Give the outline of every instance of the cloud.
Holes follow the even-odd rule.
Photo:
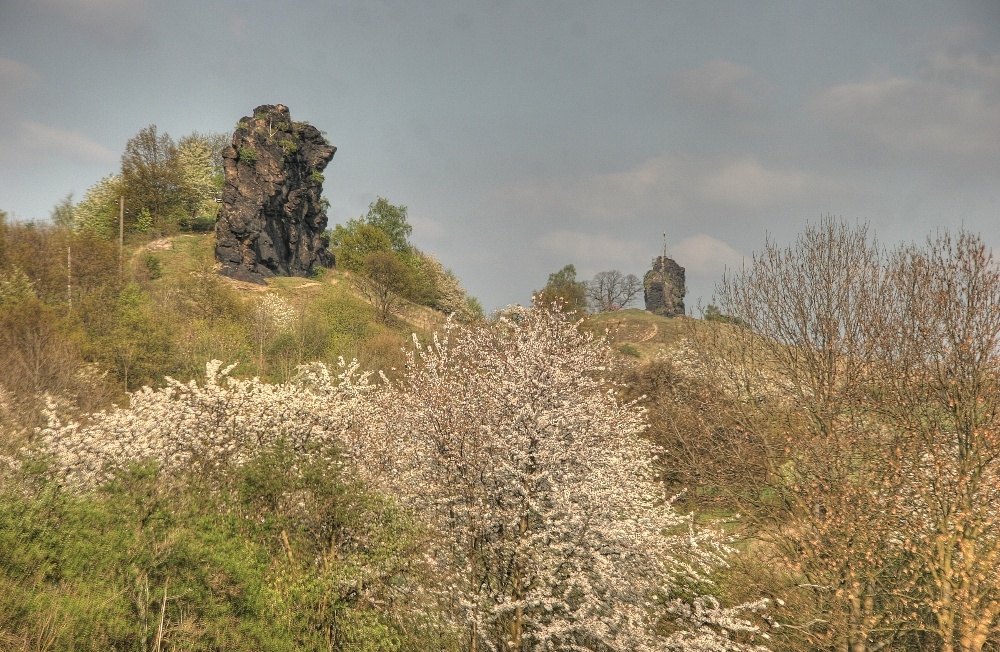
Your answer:
[[[102,145],[76,132],[49,126],[31,121],[25,121],[17,124],[15,129],[8,129],[0,134],[0,160],[26,163],[54,157],[94,163],[115,163],[118,159],[118,155]]]
[[[546,233],[535,240],[535,246],[546,253],[578,264],[578,268],[598,268],[608,265],[621,265],[621,261],[644,257],[647,248],[643,243],[621,239],[607,234],[597,234],[566,230],[558,230]]]
[[[769,89],[759,78],[752,68],[724,60],[711,60],[695,68],[686,70],[675,75],[673,88],[679,99],[700,109],[715,112],[725,112],[743,115],[756,115],[762,113],[766,106]]]
[[[793,207],[827,200],[853,191],[856,184],[796,167],[767,165],[752,155],[738,156],[675,154],[652,157],[624,171],[566,179],[562,178],[524,181],[507,186],[500,194],[505,200],[519,204],[518,210],[538,215],[567,216],[594,222],[623,223],[645,219],[654,215],[668,216],[673,220],[689,218],[719,209],[750,211],[768,210],[777,207]]]
[[[669,248],[669,254],[677,260],[682,261],[687,273],[706,277],[719,275],[723,268],[737,269],[741,267],[745,259],[744,255],[725,243],[708,235],[699,233],[693,236],[685,238],[675,245]]]
[[[86,162],[107,163],[116,161],[118,156],[106,147],[76,132],[47,125],[22,118],[29,113],[29,98],[42,82],[42,77],[34,68],[19,61],[0,57],[0,161],[6,162],[25,163],[35,162],[54,157]]]
[[[17,106],[23,102],[25,96],[31,93],[40,84],[41,76],[32,67],[19,61],[0,57],[0,121],[9,121],[15,113]]]
[[[812,98],[808,108],[813,118],[830,129],[849,148],[877,163],[927,167],[936,171],[947,170],[959,175],[996,170],[1000,162],[1000,55],[982,56],[950,49],[937,51],[928,56],[919,72],[913,76],[874,76],[866,80],[843,83],[824,90]]]
[[[683,178],[685,172],[683,162],[676,157],[653,157],[626,171],[569,178],[562,177],[526,180],[508,185],[500,193],[504,199],[518,204],[531,213],[545,213],[553,215],[568,215],[599,222],[627,222],[655,205],[672,212],[680,209],[683,198],[674,192],[675,180]]]
[[[760,209],[800,202],[816,196],[827,196],[837,191],[842,184],[806,170],[795,168],[766,167],[753,155],[718,162],[712,169],[705,170],[696,181],[697,197],[704,202],[746,209]]]
[[[419,239],[425,239],[438,240],[447,237],[449,232],[448,228],[441,222],[432,218],[410,215],[408,220],[415,232],[419,233]]]
[[[134,40],[145,25],[149,15],[149,5],[147,0],[35,0],[36,6],[48,14],[105,39],[110,39],[120,43]]]
[[[40,76],[31,66],[16,60],[0,57],[0,85],[4,90],[5,94],[19,87],[32,86],[40,80]]]

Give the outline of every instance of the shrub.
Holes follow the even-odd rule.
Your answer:
[[[197,650],[300,650],[421,648],[414,606],[405,599],[419,565],[413,563],[419,540],[406,517],[386,499],[375,496],[350,479],[335,461],[304,461],[279,443],[226,477],[224,484],[205,485],[200,478],[178,474],[184,482],[168,488],[155,464],[135,465],[83,496],[29,476],[0,483],[0,649],[41,649],[28,644],[44,637],[49,649],[101,650],[114,649],[145,650],[158,648]]]
[[[627,356],[639,358],[641,357],[641,352],[633,344],[629,343],[623,343],[616,347],[618,352],[622,354]]]
[[[162,277],[162,263],[156,256],[150,253],[145,253],[141,259],[141,268],[145,277],[150,280],[155,280]]]
[[[239,161],[249,164],[255,163],[257,159],[256,151],[251,147],[239,147],[237,151]]]

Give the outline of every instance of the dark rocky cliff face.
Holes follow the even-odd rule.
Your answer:
[[[232,144],[223,151],[224,183],[221,212],[217,225],[216,259],[222,264],[221,273],[240,280],[262,283],[270,276],[310,276],[315,265],[333,267],[334,260],[324,236],[328,219],[321,203],[323,177],[322,172],[337,151],[316,128],[308,124],[292,122],[288,108],[282,105],[264,105],[256,108],[253,115],[242,119],[233,136]]]
[[[673,317],[686,314],[683,299],[686,293],[685,280],[685,269],[677,264],[673,259],[659,256],[652,261],[652,269],[644,275],[644,289],[645,309],[655,314],[669,317]]]

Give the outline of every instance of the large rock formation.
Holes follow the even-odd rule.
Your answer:
[[[677,264],[674,260],[665,256],[657,256],[652,263],[652,269],[645,274],[643,282],[644,286],[645,309],[655,314],[670,317],[686,314],[683,299],[686,293],[685,278],[685,269]]]
[[[310,276],[315,265],[332,266],[334,262],[324,235],[327,225],[327,217],[321,201],[323,170],[336,151],[316,128],[308,124],[292,122],[288,108],[282,105],[264,105],[256,108],[252,117],[243,117],[233,135],[232,144],[223,150],[224,183],[221,212],[217,225],[216,258],[222,265],[221,273],[240,280],[262,283],[270,276]]]

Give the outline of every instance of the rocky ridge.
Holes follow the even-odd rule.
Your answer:
[[[316,265],[331,267],[335,262],[324,233],[328,222],[322,197],[323,171],[336,152],[319,130],[306,123],[292,121],[287,106],[280,105],[261,105],[239,122],[230,145],[223,150],[224,185],[221,199],[222,205],[216,229],[216,259],[221,265],[221,274],[240,280],[263,284],[266,278],[274,276],[311,276]]]
[[[686,293],[685,278],[685,269],[674,260],[665,256],[659,256],[652,260],[652,269],[646,272],[643,281],[644,291],[645,309],[655,314],[667,317],[683,316],[686,312],[683,300]]]

